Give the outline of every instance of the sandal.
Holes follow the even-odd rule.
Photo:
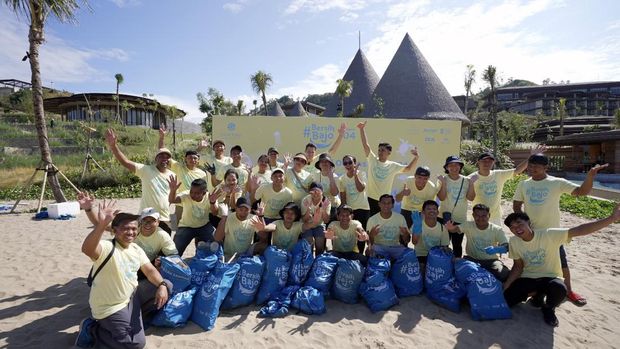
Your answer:
[[[587,304],[587,300],[582,296],[578,294],[573,291],[572,291],[567,294],[567,299],[571,301],[574,305],[581,307],[586,305]]]

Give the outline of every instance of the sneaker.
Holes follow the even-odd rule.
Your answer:
[[[544,304],[544,294],[540,293],[538,293],[533,296],[533,297],[530,298],[530,305],[536,308],[541,308]]]
[[[578,294],[573,291],[572,291],[567,294],[567,299],[571,301],[574,305],[581,307],[586,305],[587,304],[587,300],[582,296]]]
[[[91,348],[94,346],[95,342],[94,338],[91,333],[91,328],[97,321],[93,319],[89,317],[83,319],[80,325],[79,332],[75,344],[77,347],[84,348]]]
[[[544,307],[542,308],[541,309],[543,314],[544,322],[553,327],[558,327],[559,325],[559,321],[555,313],[554,309]]]

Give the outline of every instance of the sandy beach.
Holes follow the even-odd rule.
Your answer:
[[[513,320],[481,322],[472,321],[467,305],[457,314],[433,304],[424,296],[406,298],[390,310],[372,314],[365,304],[349,305],[331,300],[327,301],[327,313],[321,316],[298,315],[295,310],[283,319],[257,319],[258,307],[254,306],[221,312],[214,330],[205,332],[191,321],[184,329],[151,328],[147,330],[147,348],[323,348],[400,348],[411,347],[434,348],[611,348],[620,346],[620,300],[617,293],[620,288],[620,270],[618,263],[620,248],[619,224],[595,234],[573,241],[567,249],[572,272],[574,289],[589,300],[583,309],[567,302],[557,309],[560,326],[554,329],[544,324],[540,311],[526,304],[513,308]],[[85,278],[90,268],[89,259],[81,253],[80,247],[91,226],[83,212],[75,219],[34,221],[32,213],[0,216],[0,253],[2,260],[0,267],[0,348],[71,348],[76,337],[80,320],[90,314]],[[122,210],[136,212],[138,207],[138,199],[119,200]],[[586,221],[568,214],[562,214],[562,226],[573,226]],[[192,256],[194,252],[192,247],[184,256]],[[506,202],[503,210],[507,213],[511,209]]]

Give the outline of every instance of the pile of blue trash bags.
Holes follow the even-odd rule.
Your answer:
[[[197,250],[197,254],[186,263],[179,256],[161,257],[161,275],[173,283],[173,291],[168,301],[152,320],[151,325],[162,327],[183,327],[189,319],[207,331],[212,329],[221,309],[227,310],[255,304],[261,306],[258,317],[285,317],[291,308],[308,315],[319,315],[326,312],[325,300],[329,298],[350,304],[358,303],[361,296],[372,312],[384,311],[399,303],[400,298],[419,295],[425,291],[430,300],[457,313],[465,296],[469,301],[472,318],[476,320],[507,319],[512,315],[503,297],[502,286],[490,273],[475,263],[460,259],[454,260],[451,250],[444,248],[434,248],[429,252],[425,278],[422,274],[415,251],[411,248],[393,262],[383,258],[369,258],[366,268],[360,261],[337,258],[327,252],[314,258],[311,245],[306,240],[300,240],[291,252],[269,246],[263,256],[243,256],[230,263],[222,263],[223,251]]]

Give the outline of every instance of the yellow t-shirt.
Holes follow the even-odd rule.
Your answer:
[[[168,197],[170,192],[168,180],[173,171],[166,169],[166,171],[162,173],[153,165],[147,165],[135,163],[136,175],[141,179],[142,193],[139,210],[141,211],[145,208],[152,207],[160,214],[160,220],[166,222],[170,222],[170,217]]]
[[[270,219],[280,219],[279,211],[289,202],[293,201],[292,191],[288,188],[284,186],[278,193],[273,189],[273,185],[269,183],[261,185],[256,191],[255,196],[255,200],[261,200],[261,202],[265,203],[265,207],[264,216]]]
[[[428,181],[422,190],[418,190],[415,184],[415,178],[416,177],[412,176],[407,178],[406,182],[405,182],[410,189],[411,194],[403,197],[402,202],[402,209],[412,211],[422,211],[422,207],[424,202],[428,200],[432,200],[434,201],[439,190],[439,186],[435,185],[432,181]]]
[[[387,219],[385,219],[378,213],[369,218],[367,224],[366,228],[369,233],[375,225],[380,225],[378,234],[374,238],[374,244],[386,246],[396,246],[400,245],[400,227],[408,228],[404,217],[400,213],[392,212],[391,216]]]
[[[357,233],[358,229],[363,229],[362,224],[358,221],[352,219],[347,229],[342,228],[339,221],[334,221],[330,223],[328,228],[334,231],[335,238],[332,242],[333,250],[339,252],[354,252],[359,253],[359,250],[357,246]]]
[[[191,186],[192,181],[196,179],[204,179],[208,183],[209,181],[208,174],[204,171],[197,167],[190,171],[185,164],[171,159],[171,165],[170,167],[177,177],[177,181],[181,183],[181,186],[177,190],[178,193],[183,193],[189,191]]]
[[[503,244],[508,242],[508,241],[503,230],[500,226],[490,223],[486,230],[482,230],[478,229],[474,221],[468,221],[459,225],[461,232],[464,233],[467,239],[466,248],[466,255],[479,260],[491,260],[498,259],[498,255],[490,255],[485,252],[484,249],[489,246],[495,246],[498,244]]]
[[[225,255],[230,256],[236,253],[242,253],[248,250],[252,243],[255,231],[254,227],[251,225],[251,220],[255,215],[249,214],[246,220],[240,221],[237,217],[235,213],[231,212],[227,218],[225,225],[225,232],[224,249]]]
[[[239,167],[235,167],[231,164],[229,164],[222,167],[221,166],[219,170],[216,174],[216,179],[220,181],[224,181],[224,176],[228,169],[234,169],[238,174],[238,184],[245,192],[245,187],[248,180],[248,173],[245,168],[243,164],[242,163]]]
[[[571,194],[573,190],[579,186],[565,179],[548,175],[544,180],[535,181],[530,178],[518,183],[515,192],[513,200],[523,202],[523,210],[530,218],[532,226],[536,229],[556,228],[560,227],[560,211],[559,204],[561,193]]]
[[[213,155],[213,151],[199,161],[201,165],[206,165],[206,163],[215,166],[215,174],[216,176],[220,168],[231,163],[232,163],[232,158],[227,156],[222,156],[222,159],[218,159]],[[213,187],[210,180],[208,182],[208,191],[212,191]]]
[[[476,196],[471,205],[484,204],[490,208],[490,221],[501,226],[502,219],[501,200],[504,185],[514,174],[514,169],[508,169],[506,170],[491,170],[489,176],[483,176],[476,172],[475,172],[468,177],[478,174],[478,179],[474,184],[474,188]]]
[[[303,223],[297,221],[293,223],[290,229],[286,228],[283,220],[278,220],[272,223],[275,224],[276,228],[272,235],[272,244],[277,248],[286,250],[291,251],[298,240],[302,230]]]
[[[305,165],[303,169],[309,173],[312,174],[319,172],[321,171],[315,167],[315,164],[318,160],[318,156],[316,156],[314,160],[306,165]]]
[[[365,188],[362,192],[358,192],[355,182],[355,177],[349,177],[345,172],[340,178],[338,182],[339,186],[339,191],[346,193],[347,205],[351,206],[352,209],[356,210],[361,209],[365,210],[369,210],[369,205],[367,196]],[[360,171],[358,176],[361,182],[366,185],[367,179],[365,172]]]
[[[307,190],[311,182],[311,173],[303,169],[299,173],[293,174],[294,169],[287,169],[285,176],[285,184],[292,192],[294,202],[299,205],[301,204],[301,200],[308,194],[306,190]]]
[[[149,236],[146,236],[142,234],[138,234],[134,242],[144,251],[150,261],[155,260],[161,251],[165,256],[174,255],[178,255],[178,252],[174,243],[169,234],[162,229],[158,228],[154,233]]]
[[[422,232],[418,238],[418,242],[415,246],[415,251],[417,256],[427,256],[430,249],[437,246],[447,246],[450,241],[448,229],[438,222],[437,222],[434,227],[429,227],[423,219],[422,224]]]
[[[382,194],[391,194],[392,186],[395,176],[405,168],[405,166],[393,161],[388,160],[384,162],[380,162],[374,153],[371,150],[367,158],[368,164],[368,184],[366,189],[368,197],[378,201]]]
[[[323,193],[330,201],[332,207],[336,207],[340,206],[341,201],[339,195],[332,195],[330,188],[330,178],[324,175],[323,176],[320,172],[316,172],[311,174],[311,182],[315,182],[320,183],[323,187]],[[333,177],[337,187],[338,185],[338,176],[333,172]]]
[[[302,215],[305,215],[308,210],[309,210],[312,215],[319,210],[322,209],[327,210],[325,211],[329,213],[332,207],[330,201],[327,208],[319,207],[320,203],[316,205],[313,204],[312,199],[310,193],[303,198],[300,206]]]
[[[137,273],[141,266],[150,263],[148,257],[140,247],[136,244],[132,243],[125,249],[118,242],[111,258],[100,271],[94,279],[89,297],[89,302],[93,318],[100,320],[105,318],[126,307],[132,295],[138,284]],[[98,242],[101,247],[101,252],[99,258],[93,261],[93,274],[107,257],[112,248],[112,243],[109,239]]]
[[[559,252],[560,246],[570,242],[567,228],[554,228],[550,229],[534,229],[534,238],[530,241],[525,241],[516,236],[511,237],[509,241],[509,257],[513,259],[521,259],[524,264],[524,269],[521,277],[526,278],[539,278],[543,277],[562,278],[562,271]]]
[[[459,179],[453,181],[450,177],[446,176],[447,187],[446,190],[446,199],[440,203],[440,216],[445,212],[452,212],[452,220],[459,223],[467,222],[467,207],[468,201],[466,197],[469,185],[469,180],[465,176],[459,175]],[[463,184],[461,189],[461,183]]]
[[[210,204],[208,194],[203,197],[202,201],[198,202],[191,199],[189,193],[180,195],[181,203],[183,210],[183,214],[178,226],[182,227],[199,228],[209,223]]]
[[[252,175],[258,177],[258,184],[261,185],[266,183],[270,183],[272,182],[271,177],[272,171],[268,169],[263,173],[262,174],[258,172],[258,168],[259,167],[255,166],[252,171]]]

